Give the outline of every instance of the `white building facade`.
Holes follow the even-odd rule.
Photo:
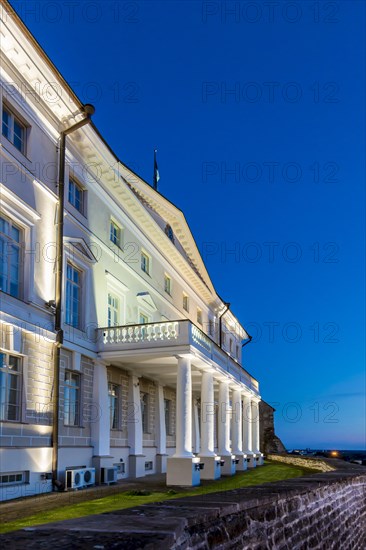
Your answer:
[[[0,4],[1,28],[0,98],[1,106],[0,166],[0,393],[0,483],[2,500],[62,489],[74,472],[89,469],[100,483],[111,469],[119,480],[166,472],[168,485],[198,485],[201,479],[214,479],[262,464],[259,442],[259,383],[242,367],[242,345],[249,337],[229,308],[216,293],[182,212],[123,164],[110,149],[87,116],[87,111],[5,0]],[[60,197],[60,166],[62,162],[62,135],[65,141],[64,199]],[[62,134],[80,122],[81,128]]]

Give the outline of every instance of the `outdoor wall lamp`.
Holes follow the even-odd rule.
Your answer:
[[[45,306],[48,308],[54,313],[56,312],[56,301],[54,300],[50,300],[46,302],[45,301]]]

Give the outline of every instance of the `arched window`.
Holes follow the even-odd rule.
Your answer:
[[[165,232],[168,237],[173,243],[175,242],[174,238],[174,234],[172,229],[170,225],[168,223],[165,228]]]

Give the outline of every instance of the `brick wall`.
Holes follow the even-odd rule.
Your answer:
[[[80,366],[80,371],[74,371],[80,373],[81,381],[80,424],[77,426],[67,426],[64,422],[64,389],[65,371],[74,369],[72,352],[62,349],[60,365],[60,401],[59,411],[60,417],[59,436],[59,443],[60,447],[67,446],[73,446],[86,447],[91,445],[91,416],[93,413],[93,398],[92,394],[93,374],[93,364],[92,360],[84,356],[81,357]]]
[[[53,376],[53,346],[38,334],[22,331],[22,338],[21,351],[25,356],[23,360],[23,377],[22,414],[20,423],[10,422],[0,422],[0,447],[46,447],[51,445],[52,418],[52,398]]]
[[[189,541],[189,547],[195,550],[201,548],[219,548],[223,550],[234,548],[257,550],[268,549],[299,550],[311,549],[316,550],[363,550],[366,546],[366,474],[356,475],[346,472],[330,472],[307,477],[289,480],[241,490],[231,496],[231,492],[225,493],[226,509],[230,501],[236,502],[237,510],[225,514],[224,507],[220,510],[220,519],[216,518],[188,528],[183,538]],[[208,509],[214,495],[205,495]],[[179,500],[183,505],[184,499]]]
[[[109,548],[141,548],[174,550],[183,549],[199,550],[208,549],[233,550],[364,550],[366,546],[366,468],[343,464],[337,466],[340,470],[317,474],[223,492],[187,497],[125,509],[90,517],[68,520],[62,524],[42,525],[29,531],[17,531],[1,537],[4,546],[9,545],[15,549],[37,549],[42,545],[66,548],[71,547],[89,548],[92,527],[92,544]]]

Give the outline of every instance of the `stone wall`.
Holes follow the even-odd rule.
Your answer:
[[[296,466],[309,468],[323,472],[334,471],[336,468],[326,461],[319,459],[306,458],[296,455],[289,455],[285,456],[279,455],[273,455],[269,454],[267,457],[268,459],[288,464],[292,464]]]
[[[114,548],[129,550],[143,549],[148,550],[204,550],[209,549],[272,550],[364,550],[366,546],[366,468],[336,461],[331,461],[339,470],[229,491],[176,499],[88,517],[69,520],[1,536],[0,541],[5,547],[7,543],[15,550],[26,548],[31,550],[42,547],[66,548],[70,547],[81,548],[102,547],[106,550]]]
[[[285,452],[285,448],[282,442],[275,433],[274,419],[274,415],[275,409],[264,401],[259,402],[260,426],[260,448],[262,452],[266,454],[271,453],[280,453]]]

